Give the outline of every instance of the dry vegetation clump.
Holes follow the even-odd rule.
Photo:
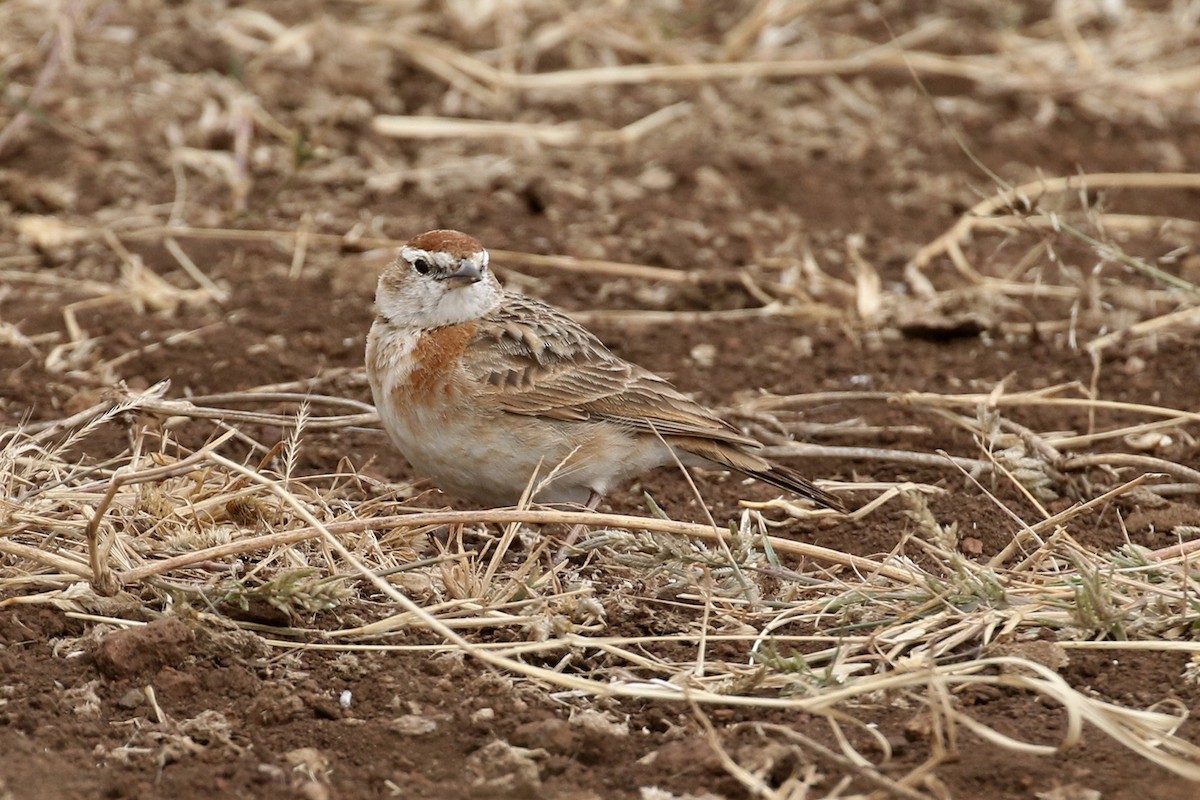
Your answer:
[[[1066,680],[1061,669],[1078,651],[1196,651],[1196,528],[1176,524],[1174,546],[1098,545],[1085,530],[1110,508],[1157,508],[1200,493],[1193,405],[1133,384],[1167,342],[1192,342],[1199,315],[1195,161],[1167,135],[1137,151],[1146,170],[1045,173],[988,159],[1024,136],[1057,137],[1058,128],[1167,130],[1200,122],[1200,2],[1174,2],[1155,10],[1120,3],[972,4],[962,18],[904,12],[902,3],[595,4],[582,10],[562,1],[360,4],[330,12],[284,4],[0,3],[0,58],[6,103],[0,110],[1,177],[0,348],[13,398],[0,401],[0,607],[46,604],[74,619],[128,628],[167,613],[250,633],[275,650],[462,653],[550,692],[678,705],[694,715],[728,773],[753,797],[815,797],[812,771],[771,779],[795,747],[858,790],[935,797],[939,766],[960,754],[960,731],[1021,754],[1061,754],[1097,732],[1177,775],[1200,781],[1200,747],[1181,732],[1190,711],[1181,702],[1121,703]],[[702,503],[704,522],[679,521],[650,497],[619,514],[540,509],[448,510],[410,484],[391,482],[344,444],[378,421],[364,397],[356,346],[327,347],[312,330],[265,333],[246,354],[238,386],[202,371],[172,386],[144,366],[261,323],[236,301],[246,287],[288,286],[318,275],[333,294],[365,298],[384,250],[433,221],[478,232],[514,286],[572,305],[585,323],[653,331],[748,323],[824,326],[866,348],[898,341],[977,339],[1008,352],[1034,341],[1089,359],[1086,380],[960,377],[957,390],[864,387],[742,395],[729,409],[778,455],[856,466],[825,486],[860,501],[849,518],[737,492],[731,514]],[[1021,740],[962,700],[983,686],[1036,695],[1057,710],[1060,738]],[[718,708],[809,713],[825,726],[819,735],[763,717],[753,732],[779,746],[779,761],[750,764],[727,752],[711,714]],[[912,708],[930,758],[901,775],[888,767],[896,741],[871,723],[881,706]],[[892,548],[868,554],[804,541],[828,525],[889,530]],[[985,498],[987,534],[948,514],[946,492]],[[569,561],[555,562],[556,535],[580,521],[591,533]],[[928,170],[926,151],[939,147],[975,165],[951,177]],[[689,365],[721,361],[720,340],[686,350]],[[837,221],[817,217],[820,193],[842,194]],[[997,101],[1024,109],[1025,127],[994,117]],[[321,305],[272,318],[304,316],[337,326]],[[180,727],[169,758],[183,758],[192,734]],[[854,409],[820,424],[799,411]],[[885,190],[869,189],[857,165],[869,162]],[[798,363],[811,356],[811,339],[788,344]],[[231,743],[223,716],[205,734]],[[984,538],[1005,542],[984,556]]]

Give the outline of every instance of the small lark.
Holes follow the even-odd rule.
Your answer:
[[[585,328],[548,305],[502,289],[489,267],[489,254],[474,238],[453,230],[434,230],[411,239],[379,279],[376,298],[377,316],[367,340],[366,367],[376,407],[389,435],[411,465],[444,491],[481,505],[516,505],[531,480],[538,489],[533,499],[542,503],[595,505],[612,488],[648,470],[674,462],[732,470],[795,493],[832,509],[844,509],[840,501],[789,468],[773,463],[756,452],[763,446],[674,388],[668,381],[613,354]]]

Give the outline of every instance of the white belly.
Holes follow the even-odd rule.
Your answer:
[[[368,376],[377,410],[389,436],[420,477],[427,477],[441,490],[484,506],[516,505],[529,485],[534,488],[533,499],[543,503],[586,503],[593,492],[603,495],[616,485],[651,468],[672,462],[670,454],[656,438],[633,434],[611,423],[559,421],[492,410],[459,394],[438,392],[438,406],[415,402],[403,391],[407,374],[398,364],[415,348],[415,334],[410,341],[395,335],[384,346],[373,337],[368,346]],[[392,356],[386,364],[379,360],[384,351]]]
[[[448,420],[447,415],[417,410],[399,414],[377,399],[382,420],[394,443],[416,471],[446,492],[485,506],[516,505],[529,486],[534,500],[544,503],[586,503],[593,492],[604,495],[615,485],[642,472],[670,461],[670,456],[658,442],[628,435],[607,424],[551,421],[505,413],[486,415],[464,409]]]

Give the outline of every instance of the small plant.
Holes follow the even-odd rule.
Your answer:
[[[341,577],[320,577],[320,571],[314,568],[303,568],[283,572],[261,584],[251,587],[241,581],[234,581],[227,585],[221,599],[244,610],[248,609],[253,601],[262,601],[284,612],[289,612],[296,609],[311,613],[331,610],[354,594]]]

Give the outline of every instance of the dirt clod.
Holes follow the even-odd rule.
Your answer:
[[[183,622],[173,617],[155,621],[144,626],[115,631],[103,637],[97,644],[92,656],[97,668],[108,678],[121,679],[150,674],[164,667],[180,665],[189,654],[195,639],[194,632]]]
[[[467,760],[467,766],[476,777],[478,783],[486,786],[491,790],[510,792],[534,792],[541,784],[539,763],[547,756],[544,750],[518,747],[502,740],[494,740],[472,753]]]
[[[510,740],[513,744],[530,749],[543,749],[556,755],[569,755],[577,748],[575,732],[570,724],[563,720],[554,718],[525,723],[515,728],[510,736]]]

